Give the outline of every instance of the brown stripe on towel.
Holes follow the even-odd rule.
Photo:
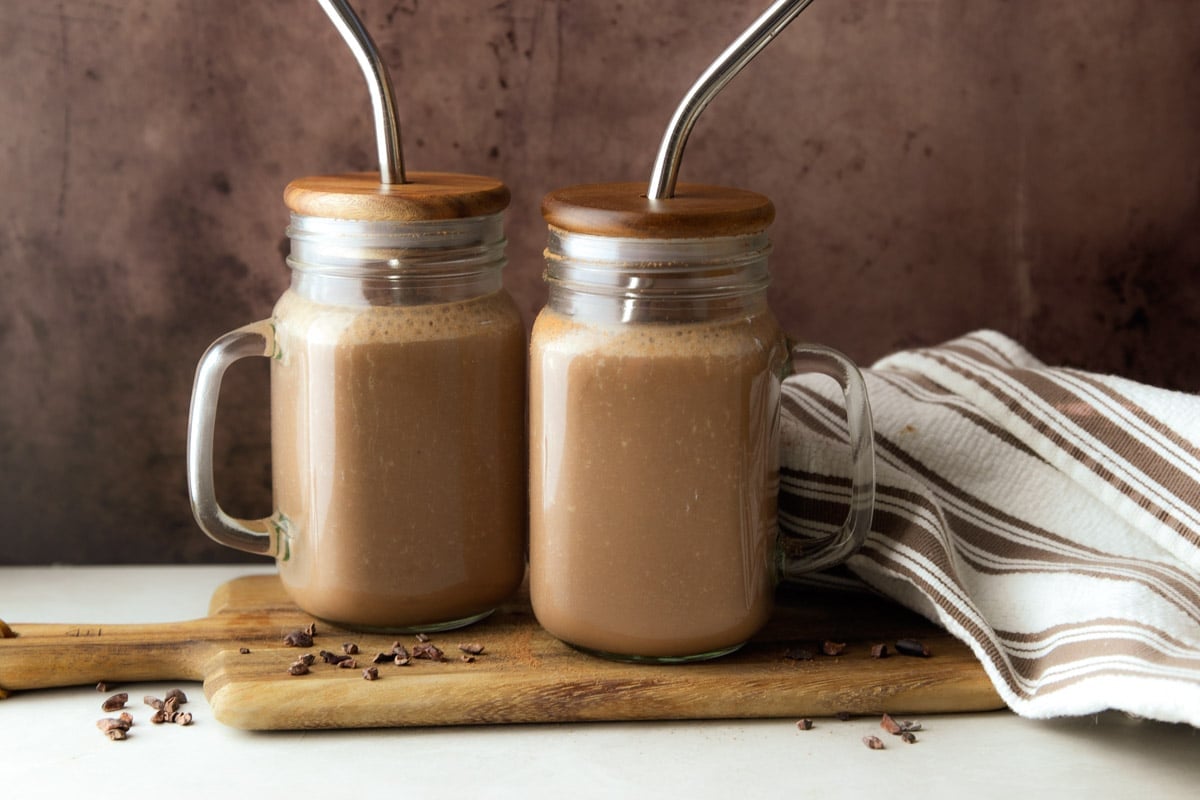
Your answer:
[[[900,579],[916,588],[935,605],[944,616],[949,618],[968,639],[968,643],[990,663],[1000,679],[1011,694],[1023,699],[1028,699],[1032,696],[1011,666],[1008,656],[997,642],[973,606],[965,606],[952,600],[940,588],[874,545],[869,541],[855,558],[870,561],[886,574]],[[899,524],[907,524],[907,520],[891,514]],[[884,515],[883,528],[888,528],[888,515]]]
[[[1017,439],[1009,432],[982,415],[974,411],[958,397],[932,380],[915,372],[897,370],[893,371],[873,373],[873,377],[885,383],[917,404],[937,407],[954,413],[1000,440],[1005,444],[1041,461],[1041,456]],[[921,396],[915,389],[937,396],[933,398]]]
[[[1101,461],[1067,439],[1044,415],[1038,414],[1011,394],[1008,388],[996,383],[981,373],[969,370],[947,356],[927,355],[944,367],[967,379],[1008,407],[1010,411],[1036,431],[1045,439],[1069,457],[1094,474],[1118,492],[1126,496],[1147,512],[1182,535],[1199,544],[1200,540],[1193,534],[1189,534],[1185,521],[1113,470],[1119,469],[1119,462],[1111,460]]]
[[[1139,472],[1148,483],[1156,484],[1168,498],[1159,504],[1183,515],[1192,527],[1200,523],[1200,474],[1193,468],[1182,467],[1176,462],[1190,459],[1193,464],[1200,463],[1200,450],[1115,389],[1077,370],[1056,370],[1018,368],[1001,370],[1005,376],[1030,391],[1019,403],[1007,402],[1011,410],[1028,409],[1030,400],[1040,401],[1089,435],[1098,449],[1109,451],[1114,464],[1128,464],[1132,472]],[[1082,395],[1082,390],[1092,390],[1108,399],[1112,404],[1129,412],[1134,419],[1150,430],[1149,434],[1133,430],[1119,418]],[[990,370],[995,368],[988,362],[980,362],[968,347],[946,346],[946,350],[983,364]],[[1044,434],[1057,420],[1044,415],[1039,429]],[[1160,453],[1164,448],[1176,451],[1174,461]],[[997,387],[1000,382],[989,379]],[[1013,396],[1017,391],[1007,389]]]
[[[940,510],[953,518],[950,526],[964,543],[1007,560],[1038,560],[1044,563],[1035,568],[1037,572],[1084,571],[1096,576],[1139,583],[1195,618],[1200,604],[1200,596],[1190,589],[1194,581],[1182,570],[1110,555],[1053,533],[987,503],[931,469],[888,438],[876,435],[877,458],[917,476],[934,492],[946,506]],[[1034,570],[1032,566],[1002,568],[970,556],[959,548],[959,556],[970,560],[977,570],[995,575]],[[822,395],[809,392],[805,398],[831,415],[838,413],[839,406]],[[800,516],[798,505],[781,495],[780,504],[791,514]],[[976,522],[967,515],[968,510],[983,520]],[[905,497],[911,502],[921,501],[915,494]]]

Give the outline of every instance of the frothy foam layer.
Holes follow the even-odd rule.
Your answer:
[[[540,313],[535,323],[534,334],[541,349],[547,352],[579,354],[585,352],[606,356],[741,358],[773,350],[780,346],[781,336],[776,320],[769,312],[696,323],[582,323],[548,308]]]
[[[318,303],[290,289],[279,300],[273,313],[277,327],[304,331],[305,340],[314,344],[363,344],[446,340],[481,335],[493,330],[497,336],[508,335],[507,329],[512,320],[519,320],[519,315],[507,293],[502,291],[467,300],[447,303],[412,305],[378,305],[346,306]]]

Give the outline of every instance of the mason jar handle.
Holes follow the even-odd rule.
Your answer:
[[[193,514],[201,529],[212,539],[225,546],[255,554],[276,556],[279,546],[279,532],[275,519],[271,517],[255,520],[242,520],[230,516],[220,506],[215,494],[213,460],[213,442],[217,403],[222,379],[228,367],[239,359],[255,356],[273,356],[275,348],[272,320],[262,320],[227,333],[211,344],[199,361],[195,377],[189,415],[187,454],[188,487]]]
[[[866,388],[862,375],[852,361],[838,351],[819,345],[799,345],[792,350],[792,364],[794,373],[817,373],[833,378],[841,388],[844,395],[851,463],[851,493],[848,514],[840,529],[826,537],[817,540],[780,536],[781,578],[788,579],[836,566],[854,554],[864,542],[871,528],[875,496],[875,467],[873,425]]]

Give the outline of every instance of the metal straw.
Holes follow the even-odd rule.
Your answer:
[[[680,163],[685,145],[695,123],[702,111],[729,81],[741,71],[760,51],[810,4],[813,0],[777,0],[709,66],[687,93],[673,116],[660,146],[652,172],[647,195],[649,199],[666,199],[674,196]]]
[[[394,93],[388,72],[373,41],[360,20],[346,0],[317,0],[351,50],[367,81],[374,112],[380,171],[381,184],[406,183]]]

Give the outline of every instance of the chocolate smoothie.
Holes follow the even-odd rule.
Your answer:
[[[317,304],[289,289],[275,307],[277,356],[272,366],[273,489],[285,532],[278,562],[283,584],[300,605],[319,618],[360,628],[400,629],[466,620],[488,612],[514,591],[523,576],[526,499],[524,432],[524,330],[519,314],[507,293],[498,292],[464,301],[412,306],[334,306]]]
[[[738,646],[764,625],[773,605],[779,393],[788,350],[785,339],[765,304],[749,313],[704,323],[577,323],[547,307],[534,326],[531,365],[531,595],[537,619],[551,633],[569,643],[599,652],[660,658],[697,656]]]

